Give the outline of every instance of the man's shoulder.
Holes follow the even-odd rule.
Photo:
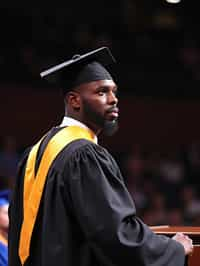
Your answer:
[[[114,160],[113,156],[109,153],[107,149],[100,145],[86,139],[79,139],[73,141],[69,144],[67,146],[64,150],[65,155],[69,158],[70,157],[72,158],[81,156],[94,159],[94,157],[99,160],[114,162]]]
[[[94,150],[98,151],[99,150],[104,150],[104,148],[102,146],[98,145],[95,143],[89,140],[85,139],[79,139],[75,140],[68,144],[66,148],[66,151],[68,151],[72,154],[74,152],[84,152],[86,150],[92,150],[90,151]]]

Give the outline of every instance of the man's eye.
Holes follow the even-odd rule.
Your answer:
[[[100,96],[102,96],[106,93],[103,91],[99,91],[98,94]]]

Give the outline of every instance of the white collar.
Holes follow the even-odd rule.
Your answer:
[[[77,120],[70,117],[64,116],[64,117],[60,125],[59,126],[59,127],[70,126],[77,126],[91,130],[92,129],[90,129],[84,124]],[[95,137],[95,143],[97,143],[97,137],[94,133]]]

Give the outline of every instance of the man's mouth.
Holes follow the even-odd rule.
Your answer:
[[[112,108],[110,108],[107,112],[110,118],[111,117],[113,119],[117,119],[119,115],[119,109],[116,107]]]

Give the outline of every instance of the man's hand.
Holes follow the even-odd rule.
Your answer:
[[[193,247],[194,248],[192,239],[182,233],[177,233],[176,235],[171,238],[183,245],[185,252],[186,255],[191,255],[193,251]]]

